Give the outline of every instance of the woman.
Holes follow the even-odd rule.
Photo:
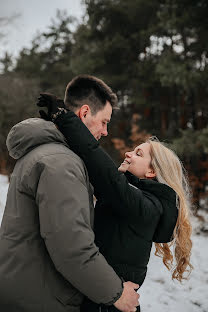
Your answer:
[[[90,180],[94,187],[95,195],[97,199],[95,210],[95,241],[101,252],[119,276],[125,280],[137,283],[141,286],[145,278],[152,245],[155,241],[156,255],[163,257],[163,262],[168,269],[172,271],[172,279],[176,279],[181,282],[184,278],[184,273],[192,269],[190,258],[192,245],[191,238],[191,227],[189,217],[189,210],[190,206],[188,185],[183,172],[183,168],[179,159],[172,151],[159,142],[150,140],[138,146],[132,151],[125,154],[124,162],[117,169],[111,158],[103,150],[87,128],[73,112],[60,107],[60,102],[54,101],[54,97],[41,95],[38,106],[48,106],[47,119],[52,119],[66,139],[71,149],[82,158],[87,168]],[[102,307],[86,299],[82,308],[83,312],[92,311],[102,311]],[[116,311],[115,307],[106,307],[104,311]],[[174,256],[169,246],[174,244]],[[175,259],[175,265],[172,264]]]

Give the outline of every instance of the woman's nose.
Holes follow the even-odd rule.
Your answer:
[[[126,152],[125,155],[125,157],[129,157],[130,159],[131,155],[131,152]]]

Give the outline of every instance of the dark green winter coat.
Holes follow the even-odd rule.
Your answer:
[[[93,231],[94,209],[92,197],[93,191],[90,185],[87,172],[82,160],[70,150],[63,136],[52,123],[37,118],[25,120],[13,127],[8,136],[7,145],[10,155],[17,160],[10,182],[5,210],[0,231],[0,312],[78,312],[83,299],[83,294],[98,303],[110,304],[118,299],[122,292],[122,283],[120,279],[106,261],[95,244]]]
[[[95,228],[96,244],[99,246],[100,250],[118,274],[126,280],[130,280],[137,283],[141,286],[145,277],[151,249],[153,241],[163,243],[171,241],[174,229],[176,224],[178,212],[176,205],[176,195],[172,188],[155,180],[139,179],[129,173],[125,174],[119,172],[109,155],[103,150],[87,128],[73,112],[69,112],[59,116],[56,121],[58,127],[65,137],[72,150],[82,158],[87,168],[91,183],[93,184],[97,201],[95,209]]]

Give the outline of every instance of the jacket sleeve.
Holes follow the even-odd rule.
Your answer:
[[[129,184],[127,179],[123,173],[119,172],[113,161],[110,157],[99,145],[98,141],[93,136],[88,129],[74,113],[69,110],[66,114],[62,114],[56,119],[56,123],[59,129],[65,137],[71,149],[82,158],[87,168],[90,180],[93,185],[97,199],[102,199],[106,201],[110,200],[112,204],[112,209],[114,209],[117,215],[124,217],[134,217],[141,216],[145,219],[150,219],[155,216],[158,216],[161,212],[152,200],[151,196],[146,195],[139,189]]]
[[[56,268],[62,275],[67,280],[77,289],[86,296],[97,303],[112,304],[122,295],[122,282],[100,253],[98,248],[94,242],[94,234],[90,222],[90,211],[89,196],[87,188],[84,167],[66,154],[56,154],[43,157],[39,166],[41,169],[36,195],[36,202],[39,208],[40,230],[41,235],[45,242],[47,249]]]

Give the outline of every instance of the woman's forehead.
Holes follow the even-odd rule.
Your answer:
[[[139,145],[135,148],[135,150],[140,149],[145,152],[149,152],[150,150],[150,144],[146,142],[144,143],[143,143]]]

